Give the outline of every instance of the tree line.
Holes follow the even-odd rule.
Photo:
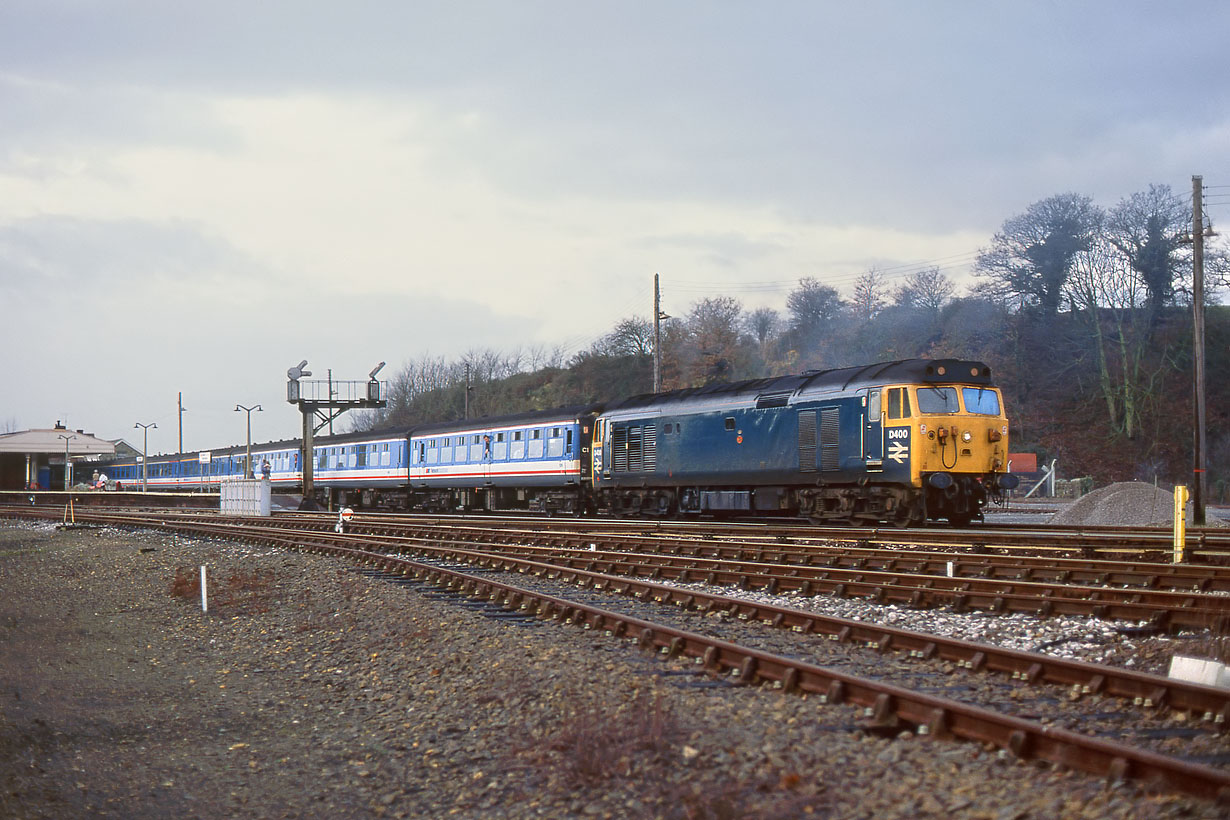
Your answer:
[[[1104,210],[1083,194],[1063,193],[1039,201],[1006,220],[974,262],[974,283],[963,290],[937,265],[894,278],[873,268],[861,274],[847,294],[825,283],[822,273],[800,277],[781,308],[746,308],[738,298],[718,295],[696,300],[684,315],[664,321],[661,328],[662,385],[667,389],[914,357],[970,358],[988,362],[1004,392],[1012,425],[1013,449],[1060,460],[1063,475],[1090,475],[1099,481],[1135,479],[1190,484],[1192,440],[1191,205],[1165,185],[1153,185]],[[427,355],[409,361],[389,380],[388,407],[356,418],[358,428],[410,425],[594,402],[649,392],[652,388],[653,327],[649,318],[633,315],[622,320],[588,349],[567,357],[560,349],[474,350],[453,361]],[[1221,244],[1205,246],[1209,500],[1225,499],[1230,475],[1230,378],[1230,309],[1216,304],[1215,296],[1230,280],[1230,260]]]

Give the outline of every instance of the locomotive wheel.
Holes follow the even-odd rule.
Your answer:
[[[900,507],[897,511],[891,521],[892,525],[900,529],[906,529],[918,522],[911,514],[908,507]]]

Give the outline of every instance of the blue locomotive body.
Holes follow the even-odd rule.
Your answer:
[[[997,497],[1008,481],[997,478],[1006,463],[1006,424],[986,366],[975,362],[910,360],[635,397],[607,407],[597,421],[592,485],[599,508],[662,515],[731,511],[780,512],[823,520],[907,524],[942,516],[962,524],[978,514],[988,497]],[[957,392],[952,385],[974,385],[975,392],[995,394],[993,419],[971,397],[968,410],[954,397],[951,408],[944,404],[945,420],[961,421],[940,437],[942,470],[926,472],[925,444],[928,416],[920,412],[930,389]],[[967,438],[959,447],[958,434]]]

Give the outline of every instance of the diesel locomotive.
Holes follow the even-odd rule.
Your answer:
[[[910,525],[942,519],[961,527],[980,517],[988,502],[1002,500],[1018,479],[1007,471],[1008,425],[1001,394],[985,364],[976,361],[915,359],[641,395],[617,401],[506,416],[317,438],[313,452],[315,486],[322,499],[351,506],[434,511],[467,510],[524,510],[581,514],[609,513],[671,517],[719,515],[804,517],[817,522]],[[223,478],[246,474],[244,447],[150,458],[148,484],[154,488],[215,488]],[[270,482],[290,492],[302,485],[298,440],[253,445],[253,474],[267,463]],[[126,485],[141,482],[140,464],[120,461],[107,470]]]

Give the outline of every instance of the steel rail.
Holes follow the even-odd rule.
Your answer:
[[[426,543],[409,543],[404,537],[351,534],[340,539],[347,543],[361,539],[370,546],[400,550],[411,549],[492,569],[545,576],[596,589],[706,612],[723,611],[740,620],[755,621],[800,633],[821,635],[835,641],[867,645],[881,651],[901,651],[918,658],[947,660],[972,671],[992,671],[1010,674],[1013,679],[1073,687],[1074,694],[1099,694],[1128,699],[1147,708],[1165,707],[1192,713],[1221,729],[1230,728],[1230,691],[1107,666],[1076,661],[885,626],[692,589],[672,587],[638,577],[614,576],[600,570],[600,562],[590,561],[583,567],[546,562],[508,554],[499,544],[496,552]],[[165,525],[159,517],[157,525],[239,540],[268,538],[270,528],[263,522],[253,526],[251,519],[226,521],[191,517]],[[141,526],[149,519],[122,515],[123,523]]]
[[[607,572],[636,576],[646,564],[650,576],[686,582],[744,586],[769,592],[796,591],[803,595],[828,594],[841,597],[861,597],[880,603],[895,603],[918,608],[949,606],[956,610],[979,609],[993,613],[1018,612],[1046,617],[1057,613],[1152,624],[1156,628],[1210,628],[1230,622],[1230,596],[1142,589],[1120,590],[1108,587],[1091,587],[928,575],[909,578],[897,573],[723,561],[690,557],[685,560],[672,560],[670,556],[622,553],[600,554],[590,550],[573,550],[578,554],[554,557],[565,565],[601,566]],[[440,543],[473,544],[482,536],[475,528],[458,534],[449,528],[434,536],[415,536]],[[145,519],[121,512],[116,518],[136,522]],[[535,548],[504,545],[504,549],[530,550]],[[82,516],[106,515],[100,512],[82,512]],[[152,513],[152,519],[174,520]]]
[[[684,539],[650,532],[604,534],[612,547],[622,544],[631,549],[713,558],[901,573],[938,575],[985,580],[1029,581],[1133,588],[1230,593],[1230,567],[1134,561],[1112,561],[1091,559],[902,551],[840,545],[794,545],[743,536],[740,540]],[[583,548],[594,540],[594,532],[492,527],[488,520],[479,525],[401,520],[368,515],[351,523],[352,531],[389,534],[417,533],[423,537],[448,537],[456,540],[469,530],[476,539],[487,542],[503,539],[520,544],[527,536],[546,543]],[[315,515],[273,518],[275,525],[332,529],[335,518]]]
[[[728,674],[744,685],[769,683],[788,692],[818,695],[821,703],[849,703],[864,707],[864,714],[880,725],[908,724],[921,734],[955,737],[989,743],[1022,759],[1037,759],[1111,779],[1136,779],[1208,799],[1230,801],[1230,774],[1132,747],[1037,723],[960,702],[916,692],[804,662],[533,591],[448,568],[346,546],[364,536],[331,535],[323,533],[299,534],[199,520],[177,524],[163,523],[163,528],[234,538],[344,558],[388,572],[411,576],[535,615],[603,630],[670,657],[691,657],[713,675]],[[544,564],[543,571],[560,571]]]

